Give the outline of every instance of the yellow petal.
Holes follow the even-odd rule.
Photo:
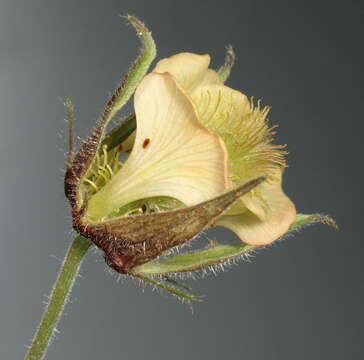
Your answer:
[[[227,151],[223,142],[218,135],[213,134],[200,124],[194,105],[172,76],[168,74],[151,73],[143,79],[136,91],[134,101],[137,123],[137,129],[134,147],[126,162],[110,182],[90,199],[88,206],[88,216],[95,219],[99,219],[120,207],[136,200],[156,196],[168,196],[178,199],[188,206],[196,204],[211,198],[222,192],[228,186],[227,173]]]
[[[192,93],[198,87],[210,84],[222,84],[222,81],[216,72],[208,68],[210,63],[210,56],[207,54],[203,55],[199,55],[191,53],[180,53],[170,57],[160,60],[157,64],[153,71],[154,72],[162,73],[167,72],[171,74],[177,81],[188,93]]]
[[[253,192],[243,196],[240,200],[244,201],[246,208],[244,213],[236,215],[223,215],[216,224],[229,228],[238,235],[243,242],[252,245],[266,245],[274,241],[286,233],[291,225],[294,221],[296,216],[295,206],[291,201],[284,193],[281,186],[281,173],[274,178],[269,179],[256,188],[256,192],[261,192],[254,194],[254,188]]]
[[[240,92],[224,85],[214,84],[203,85],[203,84],[191,92],[191,97],[198,110],[200,116],[200,120],[204,125],[209,127],[212,131],[224,134],[234,135],[234,131],[238,130],[244,117],[251,112],[250,102],[246,96]]]
[[[153,71],[162,73],[168,71],[187,92],[196,106],[201,123],[211,131],[218,134],[224,141],[229,153],[229,178],[236,185],[242,184],[253,178],[266,175],[279,166],[285,166],[284,156],[286,153],[281,146],[272,144],[274,128],[269,128],[267,118],[269,107],[261,107],[260,102],[256,105],[240,92],[224,85],[222,81],[216,72],[208,68],[210,61],[210,55],[200,55],[189,53],[181,53],[159,61]]]
[[[198,55],[186,53],[182,53],[160,61],[154,71],[162,72],[166,71],[171,73],[176,79],[187,91],[197,109],[201,123],[214,133],[218,134],[223,140],[228,150],[229,156],[229,180],[231,185],[236,186],[259,176],[269,176],[271,182],[279,171],[277,183],[274,190],[282,201],[286,200],[289,208],[293,205],[282,191],[280,184],[281,180],[280,168],[285,167],[285,152],[282,146],[272,144],[274,130],[268,126],[267,115],[269,111],[269,107],[262,107],[259,101],[256,105],[240,92],[224,85],[222,81],[214,77],[218,74],[212,70],[208,69],[210,59],[208,55]],[[273,210],[274,200],[271,204],[266,200],[271,196],[263,193],[271,191],[270,187],[266,184],[259,187],[235,202],[225,215],[243,215],[248,218],[252,216],[250,223],[256,218],[261,221],[273,221],[270,214]],[[237,219],[233,218],[230,220],[235,224]],[[277,195],[272,194],[272,199]],[[270,236],[275,236],[273,231]]]
[[[273,136],[272,128],[269,128],[266,117],[270,108],[265,107],[261,109],[259,101],[255,108],[253,102],[240,92],[223,85],[200,86],[192,92],[191,97],[199,112],[200,121],[211,131],[220,135],[224,141],[229,151],[229,175],[232,182],[236,184],[241,184],[253,178],[266,175],[279,166],[284,166],[284,157],[285,153],[282,149],[282,146],[272,144]]]

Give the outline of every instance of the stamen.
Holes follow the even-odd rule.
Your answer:
[[[220,91],[214,95],[213,104],[209,104],[209,99],[210,95],[209,91],[205,91],[200,98],[199,108],[202,115],[204,125],[212,131],[217,133],[221,136],[229,150],[230,160],[230,178],[232,181],[241,182],[254,176],[262,175],[266,175],[273,172],[278,167],[285,167],[285,156],[287,153],[282,146],[272,144],[274,134],[277,126],[269,127],[267,116],[270,110],[270,106],[263,106],[260,99],[254,104],[254,97],[250,97],[250,107],[244,115],[234,114],[233,103],[234,105],[233,93],[230,93],[230,99],[227,93],[224,100],[224,106],[223,111],[218,112],[221,106],[222,94]],[[207,109],[206,103],[209,105],[209,112]]]
[[[130,215],[134,215],[143,214],[143,212],[142,208],[136,208],[138,209],[133,209],[125,213],[127,214],[124,215],[128,216]]]
[[[86,178],[84,181],[91,185],[97,192],[98,190],[98,188],[95,183],[90,180]]]
[[[101,187],[105,186],[109,182],[110,182],[114,175],[123,165],[123,164],[119,159],[122,153],[122,145],[113,149],[109,152],[107,151],[108,147],[105,143],[101,148],[102,152],[96,154],[96,160],[94,165],[90,170],[90,174],[89,178],[84,180],[90,185],[93,184],[90,190],[93,194],[98,191]]]
[[[99,175],[104,178],[106,184],[110,179],[107,176],[106,178],[105,172],[105,168],[101,167],[99,167]],[[106,174],[108,175],[108,173],[106,170]]]
[[[113,175],[113,171],[109,164],[106,164],[106,169],[109,171],[110,175],[110,179],[111,179]]]
[[[103,167],[105,167],[107,163],[107,146],[106,144],[102,146],[103,155],[104,155]]]

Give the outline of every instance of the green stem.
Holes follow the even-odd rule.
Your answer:
[[[77,236],[74,240],[69,249],[51,295],[49,303],[45,311],[39,327],[29,351],[26,357],[26,360],[39,360],[43,359],[52,337],[53,332],[58,322],[68,298],[81,264],[88,250],[92,244],[92,242],[82,236]]]

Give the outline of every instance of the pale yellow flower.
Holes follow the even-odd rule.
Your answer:
[[[228,49],[226,62],[218,72],[209,68],[210,56],[182,53],[159,61],[152,72],[146,75],[156,55],[156,47],[150,32],[137,18],[127,16],[143,40],[143,49],[121,84],[112,95],[94,128],[75,154],[73,150],[72,119],[72,104],[68,99],[69,137],[70,146],[65,177],[65,194],[71,204],[73,227],[81,236],[89,239],[103,251],[107,265],[119,273],[137,277],[189,300],[195,297],[183,291],[184,287],[170,279],[168,275],[201,270],[221,265],[248,253],[259,246],[271,243],[285,234],[316,222],[322,222],[337,226],[331,218],[318,214],[296,214],[295,206],[282,190],[282,176],[285,166],[285,147],[273,144],[274,127],[269,128],[267,117],[270,108],[256,104],[242,93],[223,85],[230,73],[234,58],[232,48]],[[218,225],[224,226],[235,232],[243,241],[224,245],[215,242],[201,249],[176,255],[172,251],[188,243],[206,229]],[[123,119],[107,132],[107,128],[133,94],[135,114]]]
[[[95,126],[77,151],[73,152],[73,110],[71,99],[67,98],[67,114],[69,125],[69,145],[64,182],[64,191],[72,209],[72,226],[78,234],[67,253],[43,318],[26,359],[42,359],[44,355],[83,258],[92,243],[102,250],[106,264],[120,274],[135,277],[167,291],[187,301],[197,299],[190,292],[190,288],[170,277],[192,272],[219,269],[262,245],[268,244],[285,234],[317,222],[321,222],[338,227],[332,218],[318,214],[296,214],[295,206],[282,190],[282,175],[285,164],[283,147],[272,144],[273,128],[269,128],[266,119],[269,109],[251,101],[243,94],[224,85],[230,73],[234,60],[232,48],[228,49],[226,61],[218,73],[209,68],[210,56],[182,53],[160,61],[150,74],[146,75],[156,55],[156,46],[149,30],[135,16],[127,15],[128,19],[144,42],[142,51],[121,83],[107,102],[105,108]],[[235,232],[242,241],[223,245],[211,240],[208,246],[176,255],[174,251],[189,243],[204,230],[217,225],[225,226]],[[108,126],[134,93],[135,114],[123,119],[107,132]]]
[[[238,200],[219,220],[217,224],[230,228],[246,243],[256,245],[268,244],[286,233],[296,216],[295,206],[284,193],[281,186],[285,152],[282,147],[271,144],[273,132],[269,127],[266,118],[269,108],[261,108],[260,103],[256,106],[242,93],[225,86],[218,73],[209,68],[210,56],[187,53],[181,53],[159,61],[153,71],[143,79],[136,91],[134,101],[137,124],[135,140],[131,153],[124,165],[107,184],[90,199],[87,212],[90,218],[100,219],[128,204],[141,199],[164,196],[177,199],[186,206],[195,205],[259,176],[267,176],[267,181]]]

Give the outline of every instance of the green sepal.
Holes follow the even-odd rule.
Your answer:
[[[233,66],[235,61],[235,55],[233,49],[231,45],[230,44],[227,48],[226,56],[224,65],[218,70],[218,74],[222,81],[225,82],[228,78],[229,77]]]
[[[136,130],[136,119],[135,114],[131,114],[131,115],[121,120],[121,122],[116,126],[108,133],[105,136],[101,144],[99,151],[101,150],[103,145],[107,146],[108,151],[110,151],[121,144],[124,141]]]
[[[133,268],[133,273],[140,273],[152,275],[157,275],[181,272],[187,272],[197,270],[224,262],[230,259],[248,252],[255,248],[255,246],[249,245],[242,243],[235,243],[237,244],[225,245],[220,245],[209,248],[188,253],[158,261],[152,261],[142,265]]]
[[[121,87],[117,89],[111,101],[110,112],[108,118],[111,119],[126,103],[134,92],[137,86],[145,75],[157,52],[155,43],[150,32],[140,20],[131,15],[127,15],[127,18],[134,27],[137,32],[138,36],[142,38],[143,42],[143,47],[142,51],[132,67],[131,68],[127,77],[124,81]]]
[[[163,280],[170,282],[173,286],[169,285],[165,282],[163,281],[157,280],[149,276],[147,276],[143,274],[135,274],[135,276],[139,277],[139,278],[167,291],[179,297],[188,301],[195,300],[196,296],[180,289],[178,288],[183,288],[189,291],[188,287],[178,283],[175,281],[168,278]]]
[[[294,223],[290,226],[289,231],[289,232],[293,231],[297,231],[307,226],[312,225],[316,223],[322,223],[333,227],[337,229],[339,227],[338,226],[334,220],[330,217],[326,215],[318,214],[303,214],[299,213],[296,215],[296,219]]]
[[[83,207],[87,193],[85,182],[91,176],[94,165],[98,155],[103,151],[102,143],[105,131],[110,121],[127,102],[134,92],[136,88],[147,72],[156,55],[156,47],[150,32],[143,23],[133,16],[128,15],[127,18],[137,31],[138,36],[142,38],[143,47],[139,56],[132,66],[121,84],[115,91],[107,103],[105,108],[99,120],[74,157],[72,155],[71,130],[70,133],[70,149],[65,177],[65,193],[70,202],[72,207],[79,213]],[[127,135],[128,132],[132,133],[136,125],[133,123],[134,119],[131,117],[129,121],[123,122],[119,130]],[[107,141],[112,141],[114,148],[117,130],[111,131],[104,145],[107,145]],[[129,129],[124,127],[128,125]],[[73,159],[70,165],[70,159]],[[70,104],[67,105],[70,109]]]
[[[230,259],[243,255],[258,247],[242,243],[235,243],[237,244],[225,245],[220,245],[205,249],[167,258],[162,260],[155,260],[133,268],[133,272],[151,275],[159,275],[171,273],[189,272],[190,271],[199,270],[209,266],[213,266],[225,262]],[[320,222],[337,228],[337,225],[333,219],[327,216],[318,214],[297,214],[295,222],[291,225],[287,234],[293,231],[297,231],[303,227]]]

